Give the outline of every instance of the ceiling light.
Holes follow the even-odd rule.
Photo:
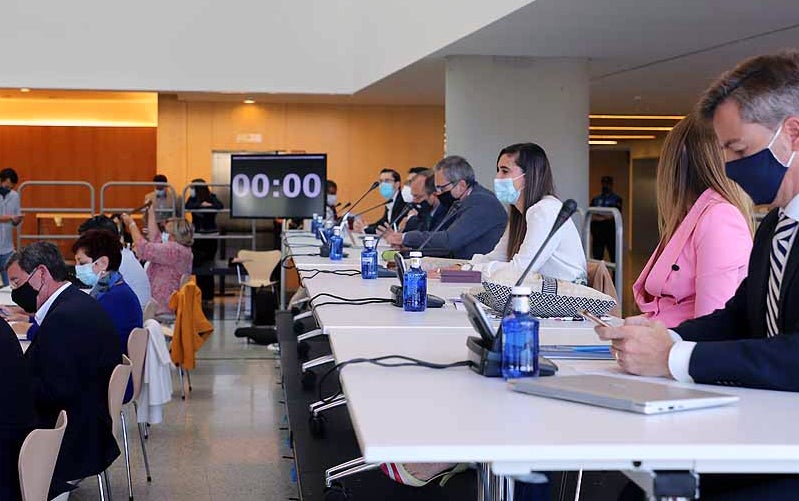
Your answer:
[[[617,145],[619,141],[611,140],[589,140],[589,145]]]
[[[607,140],[647,140],[654,139],[657,137],[654,135],[597,135],[591,134],[588,139]]]
[[[656,132],[661,131],[666,132],[670,131],[674,127],[664,126],[663,127],[657,126],[593,126],[589,126],[589,130],[606,131],[641,131]]]
[[[20,88],[20,92],[25,93],[31,92],[30,91],[30,89],[28,88]]]
[[[255,100],[251,99],[246,99],[242,102],[245,104],[254,104],[255,102]]]
[[[604,114],[597,114],[595,115],[589,115],[589,119],[608,119],[615,120],[613,119],[626,120],[680,120],[686,117],[685,116],[679,115],[626,115]]]

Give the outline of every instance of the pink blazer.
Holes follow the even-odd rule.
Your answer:
[[[634,297],[640,310],[647,318],[660,321],[670,328],[675,327],[684,321],[708,314],[722,307],[734,294],[739,284],[746,276],[749,256],[752,248],[752,237],[745,219],[740,211],[713,190],[708,189],[698,199],[656,260],[653,255],[633,286]]]

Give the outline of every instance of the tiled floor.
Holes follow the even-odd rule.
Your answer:
[[[135,500],[188,500],[192,501],[283,500],[297,497],[296,485],[291,480],[292,461],[283,457],[292,455],[287,443],[288,433],[278,429],[284,426],[283,408],[279,403],[282,397],[274,355],[263,346],[253,345],[233,336],[235,328],[235,301],[229,298],[217,301],[214,321],[215,332],[200,352],[197,368],[192,374],[193,391],[187,401],[180,401],[176,376],[174,399],[166,406],[164,423],[152,426],[147,444],[153,480],[147,484],[139,440],[131,410],[129,422]],[[124,460],[121,455],[110,470],[113,498],[117,500],[128,498]],[[71,496],[71,500],[99,500],[96,481],[87,478]]]

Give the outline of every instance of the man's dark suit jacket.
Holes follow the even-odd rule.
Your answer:
[[[439,225],[446,215],[448,208],[440,203],[429,212],[417,214],[409,219],[404,229],[405,232],[416,231],[431,231]],[[440,229],[445,230],[448,225],[446,225]]]
[[[388,207],[385,208],[383,216],[376,222],[367,226],[363,231],[367,234],[375,234],[378,227],[394,220],[402,212],[405,207],[406,203],[402,197],[400,189],[394,194],[394,202],[391,214],[391,220],[389,220],[388,213]]]
[[[0,390],[0,449],[0,500],[20,500],[18,468],[18,458],[21,445],[27,435],[34,427],[34,418],[32,384],[19,342],[13,330],[4,320],[0,319]]]
[[[748,276],[741,284],[734,295],[723,308],[709,315],[685,322],[674,329],[685,341],[697,341],[690,360],[689,373],[696,383],[701,383],[792,391],[799,391],[799,276],[799,234],[789,254],[781,286],[778,323],[780,334],[768,339],[766,325],[766,306],[772,237],[779,218],[776,208],[764,218],[756,234],[749,262]]]
[[[53,302],[26,354],[33,383],[34,407],[36,415],[37,427],[52,428],[61,409],[67,410],[68,423],[53,477],[65,481],[83,478],[100,473],[108,467],[120,453],[112,431],[112,424],[107,403],[108,385],[112,371],[121,361],[122,350],[114,323],[99,303],[87,294],[70,285]]]

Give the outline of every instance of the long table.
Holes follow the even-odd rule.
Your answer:
[[[465,368],[434,370],[417,367],[389,369],[361,363],[342,368],[341,379],[356,437],[366,462],[479,462],[485,475],[478,499],[510,499],[505,489],[485,487],[493,479],[539,471],[593,469],[627,470],[631,477],[666,470],[705,473],[798,473],[799,467],[799,437],[793,420],[799,413],[799,395],[729,387],[711,389],[740,396],[740,403],[725,407],[654,416],[647,416],[510,392],[503,380],[484,378]],[[444,308],[413,314],[384,303],[357,307],[333,305],[317,307],[313,313],[329,339],[335,362],[393,354],[407,355],[432,362],[449,363],[466,359],[465,339],[474,333],[464,313],[449,300]],[[320,275],[302,280],[310,295],[326,292],[347,297],[388,297],[392,279],[363,280],[358,277]],[[590,323],[544,321],[540,329],[541,344],[598,344]],[[626,377],[612,361],[558,361],[559,374],[598,373]],[[294,258],[300,269],[357,269],[359,249],[350,249],[350,261],[334,262],[315,256]],[[450,300],[473,286],[469,284],[451,285],[429,280],[429,292]],[[291,238],[286,249],[299,255],[301,247],[293,247]],[[768,409],[768,426],[764,424],[764,409]],[[659,379],[669,384],[680,385],[672,380]]]

